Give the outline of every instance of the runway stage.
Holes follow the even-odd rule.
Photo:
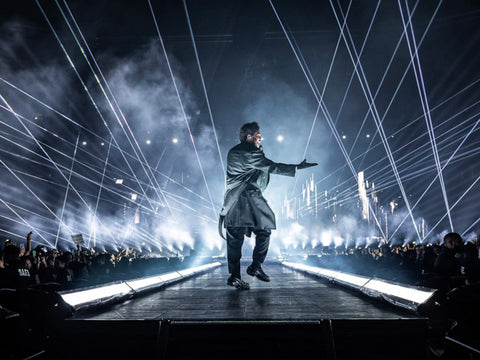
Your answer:
[[[387,359],[423,358],[426,338],[426,319],[390,304],[370,298],[353,290],[329,283],[283,266],[279,263],[266,263],[263,268],[271,276],[271,282],[262,282],[245,274],[243,278],[251,284],[251,290],[239,290],[225,285],[228,276],[226,264],[210,271],[163,288],[106,308],[76,312],[59,327],[52,338],[49,353],[54,354],[71,354],[73,358],[88,357],[92,352],[102,354],[108,358],[120,358],[197,359],[203,355],[213,358],[255,358],[259,355],[264,358],[286,359],[294,357],[309,358],[332,359],[349,359],[353,355],[358,359]],[[75,352],[68,351],[73,343],[84,343],[91,350],[83,351],[76,346]],[[242,268],[245,273],[246,263]]]

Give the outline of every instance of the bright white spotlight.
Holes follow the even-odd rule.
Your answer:
[[[174,144],[178,143],[178,139],[177,138],[173,138],[172,141]]]
[[[82,145],[86,146],[84,145],[87,145],[87,143],[88,142],[84,141],[83,140]]]
[[[279,142],[283,142],[284,138],[283,135],[278,135],[277,138],[278,143]]]
[[[118,184],[123,184],[123,179],[115,179],[115,183]]]
[[[146,144],[151,144],[151,140],[147,139],[149,140],[146,140]]]

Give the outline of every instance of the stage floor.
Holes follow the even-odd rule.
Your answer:
[[[251,290],[239,290],[226,285],[228,274],[226,264],[213,270],[109,307],[105,309],[86,310],[75,313],[70,320],[177,320],[200,321],[217,320],[240,321],[244,320],[281,321],[300,321],[330,319],[379,319],[383,320],[404,319],[418,319],[418,316],[400,308],[368,297],[353,290],[330,284],[328,282],[285,267],[278,263],[266,263],[263,268],[271,278],[271,282],[265,283],[246,274],[241,276],[251,285]],[[248,264],[242,264],[243,274]]]

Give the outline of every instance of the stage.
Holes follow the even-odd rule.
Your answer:
[[[54,358],[81,358],[93,353],[106,358],[124,358],[193,359],[205,356],[209,358],[254,358],[258,356],[284,359],[296,356],[329,359],[347,359],[354,355],[358,358],[383,359],[425,358],[426,319],[393,305],[370,298],[353,290],[332,284],[288,268],[278,263],[266,263],[263,268],[271,276],[271,282],[262,282],[245,274],[243,278],[251,284],[251,290],[239,290],[225,285],[228,276],[226,264],[200,275],[181,281],[117,304],[75,312],[72,316],[61,323],[52,336],[47,352]]]

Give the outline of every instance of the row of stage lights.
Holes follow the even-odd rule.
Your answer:
[[[179,138],[172,138],[172,143],[177,144],[179,140],[177,139]],[[149,145],[153,142],[149,139],[148,139],[144,142],[148,145]],[[85,146],[89,143],[86,141],[82,141],[81,145]],[[105,146],[105,142],[101,142],[100,144],[101,146]]]
[[[303,264],[285,261],[281,263],[286,267],[325,279],[335,284],[339,284],[354,289],[374,298],[380,298],[405,309],[416,312],[419,305],[428,301],[438,290],[412,286],[390,282],[380,279],[361,276]],[[58,293],[62,299],[66,303],[74,310],[84,309],[131,297],[140,292],[157,288],[191,277],[220,266],[221,262],[215,262],[188,269],[176,271],[159,275],[137,279],[117,282],[89,288],[69,291],[63,291]]]
[[[276,139],[279,142],[283,142],[285,139],[283,135],[278,135]],[[179,142],[178,138],[172,138],[172,143],[176,144]],[[149,139],[148,139],[144,142],[148,145],[149,145],[153,142]],[[85,146],[88,144],[87,141],[82,141],[82,145]],[[342,139],[347,139],[347,137],[346,135],[342,135]],[[370,138],[370,134],[366,134],[366,138]],[[101,146],[105,146],[105,143],[103,142],[100,143]],[[264,140],[264,138],[261,139]]]
[[[417,313],[418,306],[428,301],[438,291],[434,289],[412,286],[408,286],[404,284],[395,283],[380,279],[351,274],[333,270],[297,263],[283,261],[282,264],[287,267],[299,271],[304,272],[317,277],[325,279],[333,283],[337,283],[361,292],[371,297],[383,299],[395,305]]]
[[[154,276],[131,280],[122,281],[99,286],[69,291],[62,291],[58,293],[64,302],[68,304],[74,311],[100,305],[125,298],[132,297],[141,292],[158,288],[201,273],[214,268],[220,266],[221,262],[214,262],[212,263],[203,265],[192,268],[181,270]]]

